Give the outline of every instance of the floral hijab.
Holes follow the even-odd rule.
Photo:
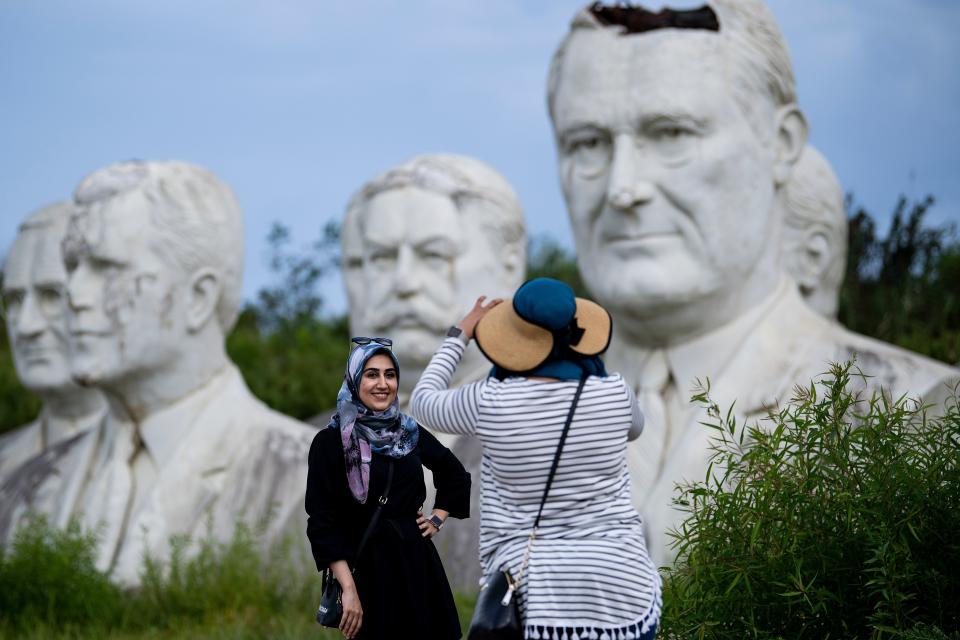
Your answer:
[[[327,427],[340,429],[345,462],[348,485],[355,499],[362,504],[367,500],[372,452],[396,458],[402,458],[417,447],[419,433],[417,423],[413,418],[400,412],[397,398],[384,412],[373,412],[360,401],[358,392],[361,376],[369,359],[381,353],[390,356],[399,377],[399,363],[391,349],[375,343],[355,347],[349,356],[343,383],[337,396],[337,410]]]

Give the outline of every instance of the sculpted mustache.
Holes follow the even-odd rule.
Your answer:
[[[402,320],[412,318],[427,329],[432,331],[441,332],[445,330],[451,322],[447,314],[443,314],[441,310],[432,308],[421,308],[414,311],[401,309],[396,311],[378,309],[373,316],[368,324],[378,330],[389,329],[393,327]]]

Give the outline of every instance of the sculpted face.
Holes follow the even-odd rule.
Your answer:
[[[562,63],[554,105],[554,123],[558,149],[560,177],[575,237],[581,270],[590,289],[602,303],[627,314],[647,316],[697,300],[734,296],[775,233],[771,212],[774,200],[773,151],[768,136],[756,132],[732,96],[731,75],[715,34],[703,32],[679,33],[669,30],[621,38],[607,30],[578,30],[571,38]],[[757,121],[774,123],[773,108],[766,98],[757,97]]]
[[[463,251],[465,238],[461,224],[462,217],[453,202],[445,196],[413,186],[385,190],[367,201],[363,213],[363,266],[365,289],[363,296],[361,325],[369,329],[372,335],[388,335],[393,339],[400,362],[411,361],[425,363],[436,348],[439,340],[448,327],[459,319],[458,280],[458,261]]]
[[[66,275],[60,255],[63,228],[61,224],[24,229],[18,236],[6,259],[3,284],[3,299],[6,324],[17,374],[26,388],[39,392],[60,389],[72,385],[69,366],[66,320]]]
[[[123,379],[132,379],[162,370],[172,364],[178,356],[177,342],[185,333],[182,307],[185,278],[161,259],[152,243],[149,204],[140,192],[132,191],[93,204],[74,217],[67,235],[64,258],[69,274],[68,289],[70,310],[69,319],[73,375],[84,384],[108,384]]]

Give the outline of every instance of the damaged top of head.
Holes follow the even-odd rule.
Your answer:
[[[707,5],[692,10],[677,10],[665,8],[658,12],[654,12],[637,5],[606,5],[596,1],[588,10],[603,26],[618,26],[622,28],[621,35],[635,34],[664,28],[697,29],[719,31],[720,27],[717,16],[713,9]]]

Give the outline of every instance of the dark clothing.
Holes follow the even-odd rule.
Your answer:
[[[426,496],[422,465],[432,470],[437,491],[434,508],[446,510],[454,518],[469,518],[471,478],[457,458],[430,433],[420,426],[418,446],[406,456],[393,460],[394,472],[388,502],[384,505],[379,522],[359,559],[355,558],[356,549],[384,491],[390,458],[374,453],[371,460],[368,497],[365,504],[358,504],[348,488],[340,432],[336,429],[323,429],[315,436],[310,451],[305,506],[308,516],[307,533],[318,570],[326,569],[332,561],[344,559],[355,569],[354,576],[363,613],[362,627],[357,637],[374,640],[402,637],[404,632],[425,631],[427,637],[442,640],[460,638],[461,632],[453,597],[433,541],[423,538],[416,523],[417,513]]]

